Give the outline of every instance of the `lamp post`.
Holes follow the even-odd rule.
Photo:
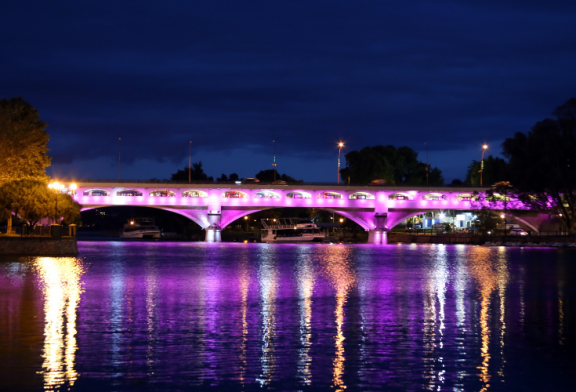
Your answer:
[[[191,183],[191,153],[192,141],[190,141],[189,144],[189,166],[188,164],[189,183]]]
[[[274,183],[276,180],[276,173],[277,173],[276,169],[277,163],[276,165],[275,152],[275,142],[273,139],[273,162],[272,166],[274,167]]]
[[[339,142],[338,145],[339,149],[338,160],[338,166],[337,179],[337,183],[339,186],[340,178],[340,159],[341,151],[344,146],[344,144],[343,142]]]
[[[48,184],[48,188],[54,190],[55,196],[55,214],[54,218],[55,218],[54,224],[58,224],[58,196],[61,191],[64,187],[64,184],[62,184],[56,181],[53,182]],[[77,184],[73,183],[69,185],[68,189],[72,191],[74,195],[77,188]]]
[[[48,184],[48,187],[53,190],[54,190],[55,198],[55,209],[54,222],[55,226],[57,224],[58,208],[58,194],[63,187],[63,185],[56,181],[52,183]]]
[[[118,181],[120,181],[121,175],[121,168],[120,170],[121,164],[121,138],[119,138],[118,141],[118,148],[119,153],[118,158]]]
[[[480,186],[484,185],[483,184],[483,171],[484,165],[483,160],[484,154],[489,145],[485,144],[482,147],[482,154],[481,163],[481,167],[479,171],[480,175]]]

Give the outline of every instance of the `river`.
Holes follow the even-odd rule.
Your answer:
[[[395,391],[508,391],[573,390],[576,365],[576,251],[572,249],[490,247],[457,245],[373,245],[104,242],[79,242],[80,258],[27,257],[0,258],[0,390],[147,391],[221,390],[362,391],[386,390]]]

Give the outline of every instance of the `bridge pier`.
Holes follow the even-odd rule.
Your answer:
[[[369,231],[368,243],[373,244],[386,244],[388,243],[387,238],[387,230],[385,229],[375,229]]]
[[[213,210],[208,212],[207,216],[207,220],[209,224],[209,226],[205,228],[206,234],[205,238],[205,242],[221,242],[221,215],[220,208],[216,209],[218,210]]]
[[[221,228],[217,225],[212,225],[205,229],[206,233],[205,240],[205,242],[213,243],[214,242],[221,242]]]

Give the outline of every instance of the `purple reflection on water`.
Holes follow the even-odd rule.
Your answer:
[[[488,390],[562,388],[570,381],[568,370],[576,364],[571,354],[575,348],[574,253],[568,250],[495,248],[435,245],[372,246],[368,245],[80,242],[81,259],[47,258],[0,260],[0,345],[1,385],[27,389],[118,390],[183,390],[189,388],[231,390],[376,390]]]

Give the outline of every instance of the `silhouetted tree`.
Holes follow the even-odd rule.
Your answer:
[[[221,176],[222,177],[217,178],[217,181],[236,181],[240,178],[239,177],[236,173],[231,173],[228,177],[227,175],[223,173]]]
[[[377,179],[382,179],[386,180],[388,184],[401,184],[426,185],[426,169],[427,165],[417,160],[418,153],[408,147],[403,147],[397,148],[390,145],[388,146],[382,146],[366,147],[359,151],[351,151],[345,155],[347,167],[340,170],[342,179],[346,182],[349,176],[351,183],[360,184],[365,184]],[[428,182],[429,185],[441,185],[444,181],[441,171],[436,168],[430,168]]]
[[[268,170],[263,170],[256,174],[255,177],[259,180],[265,182],[270,182],[274,181],[274,169],[266,169]],[[288,182],[295,182],[298,180],[296,180],[292,177],[285,174],[281,174],[277,172],[276,175],[276,180],[282,180]]]
[[[484,159],[484,167],[482,175],[482,182],[484,186],[492,185],[498,182],[509,180],[508,169],[508,164],[504,159],[490,155]],[[480,175],[479,171],[481,167],[480,161],[473,160],[468,169],[465,182],[472,185],[480,185]]]
[[[571,231],[575,230],[576,224],[576,107],[576,98],[572,98],[554,111],[555,119],[546,119],[537,123],[528,134],[518,132],[511,138],[506,139],[503,144],[503,155],[509,159],[510,182],[521,192],[519,196],[526,206],[557,214]]]
[[[213,181],[213,177],[208,177],[204,172],[202,166],[202,162],[200,161],[196,163],[192,163],[191,174],[191,181]],[[189,168],[186,166],[183,170],[179,170],[171,176],[171,181],[188,181],[189,177]]]

